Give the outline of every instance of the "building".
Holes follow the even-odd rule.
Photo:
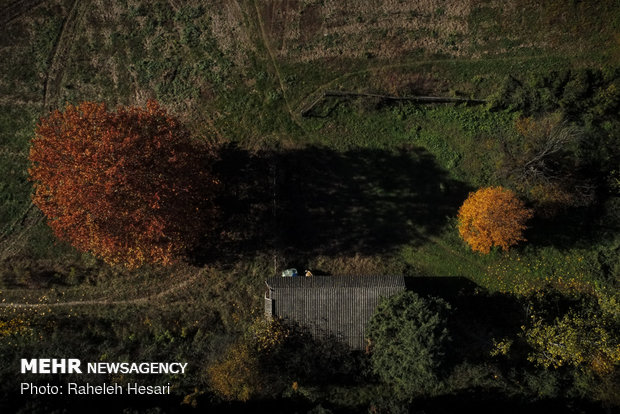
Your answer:
[[[366,327],[382,297],[388,297],[405,290],[405,281],[403,276],[314,276],[312,277],[274,277],[266,280],[267,290],[265,294],[265,314],[267,318],[278,317],[296,322],[308,328],[316,338],[334,337],[346,343],[354,349],[364,349],[366,344],[365,337]]]

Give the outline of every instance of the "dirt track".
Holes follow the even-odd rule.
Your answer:
[[[29,308],[56,307],[79,306],[104,305],[134,305],[145,304],[163,298],[188,286],[198,279],[206,270],[205,268],[201,268],[195,275],[188,279],[159,293],[137,298],[122,300],[105,299],[105,298],[80,301],[74,301],[50,303],[28,303],[6,302],[0,303],[0,307],[9,308]]]
[[[20,1],[16,1],[10,4],[2,10],[0,12],[0,27],[4,27],[14,20],[26,13],[32,9],[45,1],[46,0],[24,0]]]
[[[79,26],[81,13],[80,0],[75,0],[64,21],[51,53],[50,58],[50,63],[43,86],[43,109],[46,113],[52,109],[60,93],[65,68],[73,42]],[[19,243],[27,234],[33,228],[41,222],[43,217],[31,202],[22,215],[3,230],[0,236],[0,261],[19,250]],[[19,17],[44,1],[42,0],[26,0],[13,3],[0,12],[0,26],[4,26],[9,22]],[[11,239],[7,238],[17,227],[21,227],[17,235]]]
[[[268,36],[265,29],[265,26],[257,0],[253,1],[256,12],[261,37],[266,48],[278,79],[283,98],[287,109],[293,121],[301,128],[303,128],[298,118],[292,109],[289,102],[286,91],[286,88],[283,81],[275,55]]]
[[[50,64],[44,84],[44,108],[47,112],[52,109],[54,105],[53,99],[59,96],[61,86],[63,78],[65,66],[79,26],[81,13],[80,0],[75,0],[67,16],[64,21],[50,58]]]

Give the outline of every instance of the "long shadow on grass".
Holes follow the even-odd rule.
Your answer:
[[[439,231],[448,217],[455,214],[467,191],[463,184],[452,179],[437,164],[432,156],[422,148],[410,147],[394,151],[371,149],[358,149],[342,152],[323,147],[312,147],[290,150],[249,152],[234,146],[227,146],[220,151],[220,160],[215,169],[224,187],[218,202],[220,213],[220,239],[214,246],[205,244],[196,254],[197,259],[208,260],[209,251],[219,258],[273,250],[284,253],[313,255],[372,254],[385,253],[405,244],[417,244]]]
[[[553,246],[566,249],[574,247],[590,247],[594,243],[614,240],[620,228],[620,218],[613,211],[612,207],[610,202],[606,209],[606,205],[596,205],[588,207],[574,207],[560,211],[555,217],[535,217],[529,224],[529,231],[525,234],[529,244],[537,246]]]
[[[446,357],[448,366],[467,361],[471,362],[488,360],[490,352],[493,346],[493,340],[514,336],[526,322],[527,317],[525,304],[513,295],[489,292],[465,277],[405,277],[406,288],[422,296],[432,296],[442,298],[450,304],[452,308],[448,330],[452,339],[452,343]]]

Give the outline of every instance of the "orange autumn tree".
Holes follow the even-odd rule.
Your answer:
[[[490,252],[491,247],[498,246],[505,250],[523,240],[523,232],[526,228],[525,222],[533,216],[531,210],[527,209],[522,201],[518,199],[514,192],[501,187],[489,187],[480,189],[470,194],[458,211],[458,229],[461,236],[470,246],[474,250],[485,254]]]
[[[169,264],[177,261],[187,248],[191,247],[206,228],[212,209],[209,199],[218,182],[209,174],[205,161],[212,151],[207,145],[193,142],[188,131],[154,101],[149,101],[145,109],[138,107],[120,107],[115,111],[109,111],[103,103],[84,102],[76,106],[67,105],[64,111],[55,111],[38,123],[30,151],[30,178],[34,183],[33,203],[40,208],[57,237],[70,243],[81,251],[88,251],[112,264],[121,264],[133,268],[146,263]]]

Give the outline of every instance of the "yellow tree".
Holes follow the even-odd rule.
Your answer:
[[[618,335],[614,333],[614,325],[605,320],[604,316],[591,312],[585,315],[580,315],[575,312],[569,312],[561,318],[557,318],[551,323],[547,323],[541,317],[532,316],[532,325],[528,327],[522,327],[526,340],[533,350],[527,359],[543,366],[558,368],[564,365],[583,366],[590,366],[598,375],[610,374],[620,363],[620,344]]]
[[[525,222],[533,216],[531,210],[527,209],[522,201],[518,199],[514,192],[501,187],[489,187],[480,189],[470,194],[459,210],[458,217],[458,229],[461,236],[470,246],[472,250],[487,254],[493,246],[498,246],[505,250],[521,241],[524,241],[523,232],[526,228]]]
[[[261,373],[259,367],[259,361],[255,351],[250,348],[247,343],[238,342],[231,345],[221,360],[210,366],[207,370],[208,379],[212,390],[224,399],[246,401],[261,391],[263,387],[261,380]]]

